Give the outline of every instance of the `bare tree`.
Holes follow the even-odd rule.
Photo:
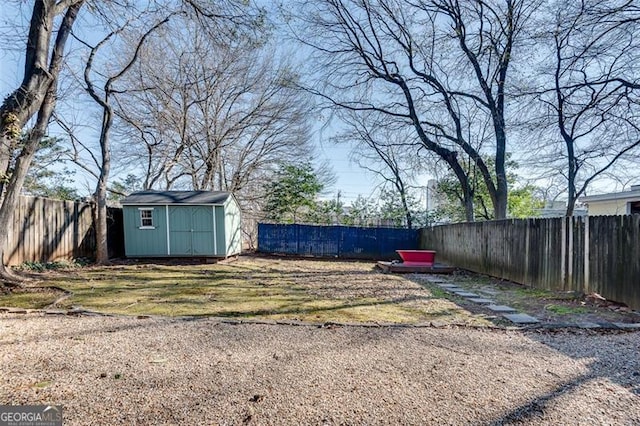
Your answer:
[[[200,31],[196,23],[179,20],[173,25],[181,27],[168,38],[154,40],[144,48],[145,61],[139,63],[128,78],[130,86],[148,88],[119,97],[119,115],[128,125],[122,129],[131,143],[122,150],[130,158],[137,158],[145,166],[141,172],[145,188],[184,188],[233,191],[245,209],[262,198],[262,185],[255,186],[255,181],[264,182],[281,161],[296,162],[309,156],[309,134],[308,121],[311,102],[306,93],[296,89],[297,76],[292,63],[283,59],[265,34],[257,38],[250,35],[238,36],[234,41],[213,39]]]
[[[414,224],[414,214],[409,203],[410,191],[415,188],[415,178],[422,165],[418,155],[421,145],[416,140],[415,133],[405,126],[398,129],[396,123],[375,120],[367,115],[350,113],[341,115],[343,120],[348,124],[349,130],[336,139],[337,142],[348,143],[354,147],[352,154],[353,159],[360,167],[381,178],[384,186],[390,185],[399,198],[401,208],[408,228],[412,228]]]
[[[170,18],[169,16],[157,23],[144,32],[137,42],[130,58],[124,62],[121,68],[113,71],[112,75],[106,77],[104,72],[98,73],[106,80],[100,92],[93,80],[92,74],[96,54],[114,37],[124,30],[124,26],[110,33],[97,44],[91,48],[84,70],[84,80],[86,84],[86,91],[91,97],[102,108],[102,121],[100,130],[99,143],[101,153],[99,167],[100,172],[98,176],[94,196],[96,207],[95,218],[96,240],[96,263],[101,264],[109,263],[107,239],[107,187],[111,166],[111,147],[110,134],[114,119],[114,111],[111,99],[115,94],[122,92],[113,86],[131,69],[138,59],[141,48],[149,36],[160,27],[168,22]]]
[[[15,208],[24,180],[35,152],[46,131],[56,103],[57,81],[64,59],[64,49],[77,15],[83,4],[83,0],[71,1],[42,0],[34,2],[26,45],[24,74],[22,84],[6,98],[0,107],[0,171],[1,175],[0,192],[1,201],[0,212],[0,223],[8,224]],[[15,278],[4,265],[4,245],[9,227],[3,225],[0,229],[0,275],[4,282],[15,282]],[[35,125],[29,130],[21,143],[22,133],[29,120],[37,114]],[[63,15],[62,19],[56,20],[58,15]],[[53,44],[51,39],[55,33]]]
[[[541,89],[534,93],[546,108],[544,119],[559,135],[564,148],[559,151],[552,150],[550,154],[563,160],[566,164],[560,169],[567,182],[568,199],[566,215],[571,217],[577,199],[586,192],[591,183],[625,161],[636,158],[640,144],[640,128],[637,118],[639,111],[637,62],[640,58],[639,30],[640,8],[631,1],[602,2],[589,0],[569,4],[554,1],[550,6],[550,21],[541,37],[545,41],[550,41],[553,47],[549,53],[548,61],[553,64],[553,69],[542,69],[541,77],[547,77]]]
[[[513,46],[534,7],[523,1],[415,1],[389,0],[326,0],[305,13],[304,24],[322,35],[320,40],[302,36],[302,40],[313,48],[322,64],[332,71],[325,73],[324,88],[312,90],[334,107],[383,114],[412,126],[424,147],[441,158],[456,175],[464,191],[464,206],[468,220],[473,220],[473,193],[459,156],[468,156],[479,168],[490,192],[496,219],[506,217],[508,187],[504,167],[507,140],[505,111],[507,77],[513,54]],[[495,169],[492,174],[480,153],[489,142],[494,147]],[[493,132],[480,138],[485,128],[476,128],[477,115],[484,115],[480,122],[491,121]]]

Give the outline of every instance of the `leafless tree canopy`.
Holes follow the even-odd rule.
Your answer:
[[[144,188],[190,187],[197,189],[240,191],[260,172],[270,169],[277,160],[295,159],[305,154],[308,138],[307,123],[309,104],[305,94],[295,89],[296,77],[292,65],[283,60],[273,47],[251,38],[241,38],[232,43],[220,43],[202,34],[197,27],[186,21],[176,21],[173,25],[182,26],[182,31],[165,38],[157,39],[144,50],[145,57],[128,84],[141,89],[120,97],[120,116],[127,125],[127,155],[137,158],[144,167]]]
[[[401,208],[405,217],[404,221],[409,229],[413,227],[414,219],[408,201],[410,195],[416,184],[416,176],[423,165],[417,157],[417,152],[422,148],[414,132],[409,128],[383,116],[359,113],[347,110],[341,112],[340,116],[347,125],[346,130],[334,141],[338,143],[353,143],[355,147],[352,152],[352,160],[361,168],[368,171],[374,175],[382,182],[381,190],[388,188],[398,194]]]
[[[89,87],[101,99],[108,99],[113,127],[111,149],[99,151],[94,141],[82,134],[82,126],[68,117],[58,115],[59,123],[69,136],[71,142],[70,156],[76,164],[100,181],[104,175],[104,160],[113,150],[113,169],[122,176],[134,175],[140,180],[142,188],[228,190],[235,193],[245,211],[260,210],[263,186],[280,162],[300,161],[309,157],[309,113],[311,106],[309,95],[296,89],[296,63],[285,58],[288,53],[276,45],[269,23],[262,21],[262,11],[240,3],[228,2],[217,3],[188,1],[184,2],[149,3],[142,8],[130,4],[126,10],[111,4],[97,11],[103,26],[112,30],[100,45],[100,53],[91,58],[94,84],[90,84],[70,66],[69,71],[82,83],[71,90]],[[82,38],[79,32],[75,39],[90,53],[95,51],[86,34]],[[77,105],[77,99],[73,97],[67,105]]]
[[[114,110],[117,126],[114,130],[119,142],[114,144],[115,166],[139,177],[143,188],[225,190],[234,192],[244,211],[245,223],[251,228],[252,219],[259,217],[264,195],[263,187],[281,163],[303,161],[311,156],[309,122],[312,103],[309,94],[299,90],[295,62],[287,59],[287,52],[279,48],[267,28],[254,25],[244,28],[233,24],[229,30],[234,36],[214,35],[197,19],[187,14],[177,14],[140,48],[140,58],[129,73],[123,77],[114,98]]]
[[[568,209],[566,214],[571,216],[577,198],[585,193],[591,182],[617,167],[619,173],[629,161],[636,162],[640,140],[638,93],[639,88],[637,65],[640,55],[639,34],[640,9],[631,1],[600,2],[590,0],[570,3],[552,2],[540,17],[541,26],[537,36],[544,48],[539,50],[544,59],[536,79],[539,87],[529,88],[534,96],[533,104],[538,103],[541,109],[541,119],[546,136],[551,135],[552,143],[540,145],[542,155],[550,155],[567,182]]]
[[[497,218],[505,217],[507,190],[505,163],[507,142],[506,113],[508,78],[515,46],[537,3],[522,1],[472,1],[326,0],[309,5],[303,14],[305,25],[310,31],[301,30],[299,37],[313,49],[317,61],[326,71],[313,90],[331,106],[356,111],[381,114],[413,127],[423,147],[441,157],[455,173],[465,193],[465,205],[468,220],[472,220],[472,190],[460,162],[467,156],[478,166],[489,189]],[[483,159],[483,153],[495,157],[495,170],[490,170]]]
[[[481,175],[490,195],[496,219],[505,217],[508,192],[505,165],[510,150],[534,167],[531,173],[545,175],[561,173],[567,181],[568,215],[572,214],[574,204],[594,180],[623,169],[627,161],[636,158],[639,142],[637,122],[638,60],[638,21],[640,9],[633,1],[625,0],[564,2],[555,0],[472,0],[325,0],[301,5],[294,30],[298,39],[312,51],[313,78],[307,80],[306,88],[324,101],[324,106],[366,116],[370,126],[379,126],[382,117],[414,129],[418,143],[441,159],[456,176],[464,193],[463,205],[471,221],[473,189],[461,165],[469,162]],[[363,138],[361,146],[383,159],[378,146],[372,146]]]

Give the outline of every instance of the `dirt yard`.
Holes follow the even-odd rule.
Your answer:
[[[381,274],[371,262],[346,262],[247,257],[234,262],[201,265],[129,263],[102,268],[92,267],[39,273],[38,291],[0,296],[0,306],[49,307],[44,311],[23,314],[0,312],[0,404],[63,404],[65,425],[120,424],[212,424],[231,425],[331,424],[488,425],[517,424],[547,425],[640,424],[640,332],[598,331],[559,328],[518,331],[503,328],[509,325],[483,307],[445,292],[432,281],[443,277]],[[554,295],[478,276],[459,274],[444,278],[470,290],[492,294],[496,301],[533,311],[544,321],[600,318],[633,321],[636,313],[591,305],[565,295]],[[82,309],[124,316],[66,315],[66,311],[53,312],[51,308]]]
[[[575,331],[569,332],[525,332],[483,328],[325,327],[249,324],[231,325],[212,319],[195,319],[49,316],[42,314],[0,314],[0,403],[5,404],[63,404],[65,425],[188,425],[199,424],[244,425],[317,425],[403,424],[412,425],[491,425],[514,424],[549,425],[635,425],[640,423],[640,333]]]

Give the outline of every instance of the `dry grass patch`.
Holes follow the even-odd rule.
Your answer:
[[[16,289],[11,292],[12,293],[0,295],[0,306],[6,306],[27,309],[42,309],[54,303],[63,293],[63,292],[52,289],[36,287],[38,288]]]
[[[60,303],[59,307],[65,308],[78,307],[106,313],[137,315],[143,314],[176,316],[189,315],[241,318],[290,319],[318,322],[373,322],[416,323],[435,321],[483,325],[489,323],[428,289],[402,276],[379,273],[372,262],[323,261],[244,257],[234,262],[197,265],[180,265],[134,264],[105,267],[94,267],[42,273],[43,285],[55,285],[70,291],[72,295]],[[0,305],[13,306],[14,295],[0,297]]]

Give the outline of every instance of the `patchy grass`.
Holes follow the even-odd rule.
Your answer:
[[[48,289],[42,289],[38,288],[32,289],[28,288],[23,290],[21,289],[14,290],[12,293],[0,295],[0,306],[6,306],[27,309],[41,309],[50,305],[56,301],[61,296],[61,292]]]
[[[55,285],[73,293],[57,306],[63,308],[79,307],[105,313],[137,315],[210,316],[238,318],[290,319],[318,322],[371,322],[416,323],[432,321],[488,325],[487,321],[470,313],[446,298],[441,290],[422,286],[401,276],[380,273],[373,268],[373,263],[359,262],[297,260],[248,257],[227,263],[192,265],[180,265],[134,264],[51,271],[40,273],[44,285]],[[33,303],[30,307],[28,298],[22,299],[15,294],[0,298],[0,305],[28,308],[41,307],[43,303]]]
[[[558,315],[582,314],[591,312],[588,308],[576,306],[558,305],[552,304],[547,306],[544,308],[548,311]]]
[[[539,298],[550,299],[557,297],[557,295],[547,290],[528,287],[522,287],[514,289],[516,293],[526,298],[531,297]]]

